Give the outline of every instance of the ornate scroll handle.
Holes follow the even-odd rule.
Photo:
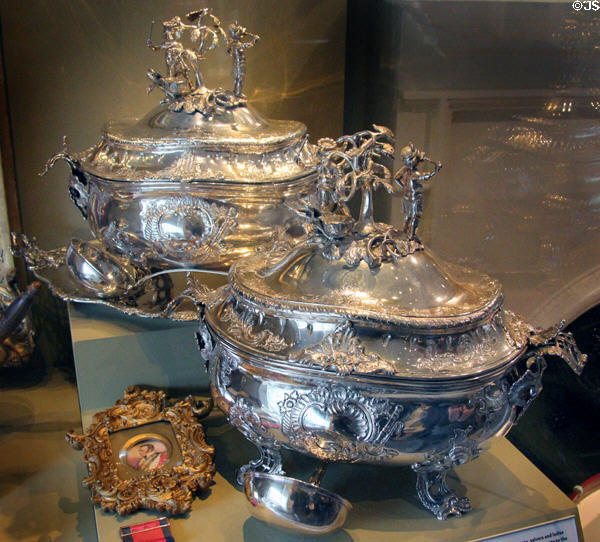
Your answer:
[[[67,149],[67,138],[63,135],[63,149],[52,156],[46,163],[44,169],[40,172],[40,176],[45,176],[58,160],[65,160],[69,166],[71,172],[69,180],[69,193],[72,200],[81,213],[84,218],[87,219],[88,213],[89,194],[88,190],[89,184],[79,160],[70,155]]]
[[[534,329],[528,339],[529,344],[532,349],[531,354],[537,356],[545,356],[550,355],[559,357],[568,364],[571,369],[578,375],[581,374],[587,361],[587,355],[580,351],[571,333],[561,331],[565,326],[564,320],[557,325],[545,330],[538,329]]]
[[[545,330],[537,329],[531,329],[528,339],[530,349],[527,355],[526,370],[510,388],[508,394],[510,404],[518,409],[515,424],[542,390],[542,377],[547,365],[545,356],[556,356],[564,360],[577,375],[581,374],[587,360],[587,355],[580,352],[571,333],[562,332],[565,322],[561,320],[561,323]]]
[[[214,342],[205,320],[205,310],[210,298],[211,290],[190,274],[187,274],[187,287],[176,299],[171,302],[173,306],[171,310],[173,310],[185,299],[191,300],[195,305],[198,311],[198,328],[195,334],[198,348],[200,352],[200,357],[204,360],[206,373],[208,372],[210,359],[214,349]],[[167,311],[171,308],[167,306]]]
[[[518,380],[511,385],[508,391],[509,404],[516,409],[516,417],[514,423],[516,424],[535,398],[538,396],[542,389],[542,377],[547,365],[543,355],[534,355],[527,359],[527,370],[520,376]]]
[[[50,268],[54,269],[58,268],[65,263],[66,248],[62,248],[45,251],[39,248],[37,245],[35,237],[29,238],[24,234],[13,232],[11,234],[11,247],[13,255],[17,257],[22,257],[25,261],[28,267],[33,269],[46,268]]]

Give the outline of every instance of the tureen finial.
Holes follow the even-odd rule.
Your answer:
[[[416,232],[422,212],[422,183],[434,176],[441,168],[441,164],[433,162],[411,143],[400,151],[404,164],[393,177],[381,160],[394,158],[394,133],[386,127],[374,125],[372,130],[362,131],[333,140],[328,138],[319,140],[318,145],[319,166],[318,199],[316,203],[303,202],[304,207],[297,211],[311,222],[310,242],[323,244],[323,255],[332,259],[343,257],[348,264],[355,265],[364,260],[372,267],[380,265],[384,261],[408,255],[423,248]],[[394,195],[402,191],[406,219],[402,232],[387,224],[375,222],[373,218],[373,190],[381,186]],[[358,218],[352,217],[347,204],[359,190],[361,194],[361,205]],[[434,163],[434,170],[428,173],[419,173],[417,167],[424,161]]]
[[[184,24],[180,17],[176,16],[162,23],[162,30],[163,41],[156,46],[152,42],[153,20],[146,44],[154,52],[163,50],[165,54],[166,77],[153,70],[148,71],[148,76],[153,83],[149,91],[158,86],[165,92],[167,99],[171,99],[188,94],[204,86],[199,68],[200,49],[196,51],[184,47],[181,41],[184,30],[192,30],[197,32],[200,25],[196,26]]]
[[[403,165],[397,172],[394,177],[394,181],[402,188],[403,196],[404,227],[403,229],[409,240],[419,241],[416,233],[423,210],[423,183],[431,178],[440,171],[442,164],[439,162],[434,162],[425,155],[425,153],[415,148],[414,144],[411,141],[408,145],[402,148],[400,155],[403,161]],[[428,173],[421,174],[417,171],[418,165],[426,161],[434,165],[434,170]]]
[[[242,98],[243,94],[242,90],[244,77],[246,72],[245,50],[255,45],[260,38],[258,35],[248,32],[246,28],[242,26],[236,21],[229,26],[229,34],[227,38],[228,43],[227,52],[232,58],[233,62],[232,71],[232,75],[234,79],[234,84],[233,93],[236,98]]]
[[[223,30],[220,20],[213,14],[209,7],[187,13],[185,23],[178,15],[162,23],[162,42],[156,45],[152,41],[153,21],[146,44],[154,52],[163,50],[165,54],[166,72],[164,76],[152,69],[146,73],[151,82],[148,92],[158,87],[165,93],[165,97],[161,103],[168,103],[170,110],[191,113],[199,112],[208,117],[220,109],[228,109],[245,105],[246,101],[242,93],[243,79],[245,72],[245,50],[258,42],[259,36],[247,32],[246,28],[236,22],[230,25],[228,33]],[[201,60],[205,59],[206,54],[218,46],[220,37],[227,42],[227,52],[233,59],[232,73],[234,78],[234,91],[219,89],[210,90],[206,88],[199,66]],[[187,35],[192,45],[187,49],[183,44],[183,35]]]

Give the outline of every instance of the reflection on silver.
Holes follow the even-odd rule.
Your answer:
[[[321,488],[315,483],[299,481],[285,476],[249,471],[244,478],[244,491],[246,495],[250,511],[254,516],[272,525],[299,533],[318,535],[329,533],[341,527],[344,523],[351,507],[350,503],[338,495]]]
[[[503,307],[500,283],[480,273],[440,261],[410,231],[400,231],[372,219],[372,190],[379,185],[394,191],[394,178],[378,160],[391,154],[392,133],[383,127],[349,136],[320,142],[319,193],[294,208],[308,223],[306,241],[289,248],[239,261],[229,271],[229,286],[220,290],[204,309],[200,326],[203,359],[208,363],[215,400],[241,432],[261,449],[261,458],[242,467],[241,472],[282,473],[280,447],[292,449],[322,460],[411,466],[417,474],[417,491],[423,505],[440,520],[469,511],[468,499],[456,495],[445,483],[447,473],[455,466],[477,457],[484,443],[493,436],[505,434],[539,392],[547,355],[562,357],[579,374],[586,360],[560,325],[544,331],[537,330]],[[348,200],[361,191],[362,206],[358,218],[351,216]],[[269,336],[281,346],[275,350],[261,347],[260,336]],[[284,500],[279,506],[287,510],[292,504]]]

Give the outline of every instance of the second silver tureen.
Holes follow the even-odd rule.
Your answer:
[[[198,334],[202,358],[208,363],[214,396],[232,424],[260,449],[261,457],[240,468],[239,479],[257,515],[274,523],[314,533],[338,527],[349,506],[316,485],[284,478],[280,449],[291,449],[325,461],[411,466],[417,476],[417,491],[422,504],[440,520],[470,510],[468,498],[456,495],[444,482],[450,469],[477,457],[491,437],[505,434],[541,390],[546,355],[560,356],[578,373],[586,362],[570,335],[561,332],[561,326],[546,330],[535,329],[503,306],[501,284],[484,274],[441,261],[418,240],[417,229],[422,211],[423,185],[441,168],[410,144],[402,150],[403,167],[393,176],[381,161],[393,154],[393,133],[377,126],[371,131],[320,142],[319,195],[294,209],[307,220],[307,241],[235,263],[229,274],[229,285],[203,298],[204,308]],[[402,196],[406,219],[402,230],[372,220],[372,193],[379,185]],[[362,196],[359,218],[352,217],[347,204],[356,193]],[[432,165],[427,173],[418,171],[428,160]]]
[[[225,271],[233,261],[271,243],[279,230],[288,230],[294,226],[294,216],[282,202],[305,196],[313,187],[315,179],[314,159],[307,141],[306,127],[300,122],[265,119],[247,103],[243,90],[247,50],[260,39],[237,23],[226,26],[207,8],[162,22],[162,42],[156,44],[149,38],[146,43],[151,49],[165,53],[166,73],[148,70],[149,91],[158,88],[165,94],[161,104],[140,120],[122,120],[106,124],[99,143],[79,154],[71,154],[65,149],[50,159],[47,168],[62,158],[70,165],[69,192],[74,202],[88,222],[92,233],[111,253],[121,255],[132,263],[145,268],[198,268]],[[232,58],[233,90],[207,88],[200,70],[200,61],[221,42],[225,42],[227,54]]]

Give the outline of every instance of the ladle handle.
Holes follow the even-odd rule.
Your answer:
[[[320,486],[322,479],[327,468],[327,462],[321,462],[314,471],[309,479],[309,483],[314,484],[312,485]]]

